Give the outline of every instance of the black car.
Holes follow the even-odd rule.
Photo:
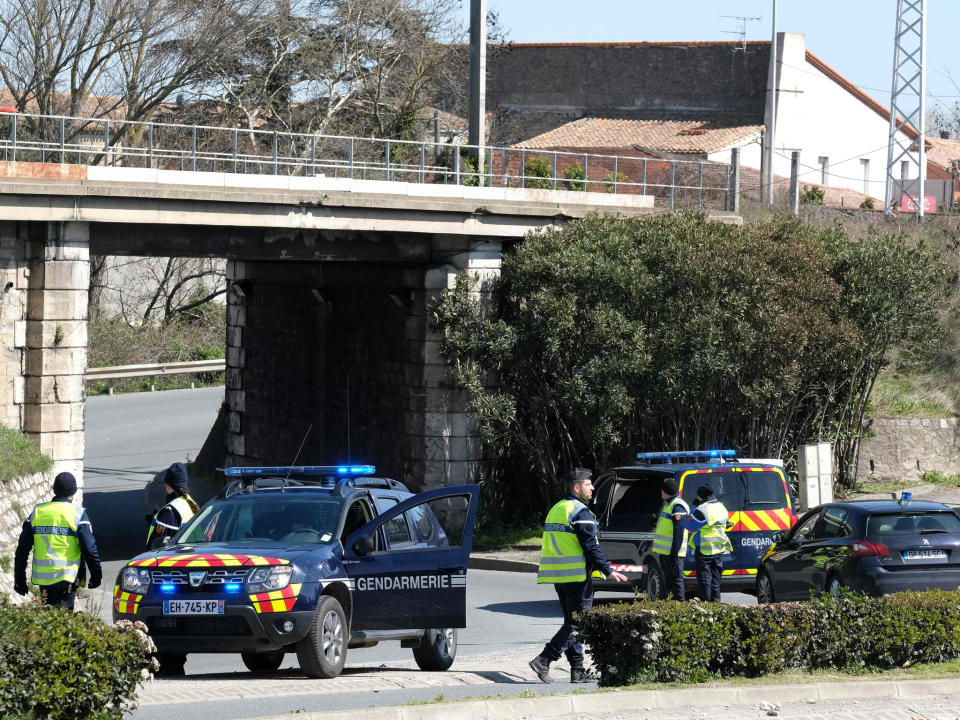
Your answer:
[[[882,595],[906,590],[953,589],[960,587],[960,517],[946,505],[933,502],[889,501],[831,502],[809,510],[789,531],[775,535],[775,543],[765,554],[758,572],[756,589],[758,601],[762,603],[809,598],[812,591],[836,594],[845,587],[872,595]]]

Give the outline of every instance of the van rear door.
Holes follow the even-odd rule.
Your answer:
[[[738,572],[730,574],[756,575],[762,556],[773,542],[772,537],[776,532],[789,530],[796,520],[792,507],[792,502],[787,481],[782,469],[775,467],[741,467],[731,468],[740,479],[743,489],[743,504],[739,512],[731,514],[731,527],[729,536],[737,557],[735,565]]]

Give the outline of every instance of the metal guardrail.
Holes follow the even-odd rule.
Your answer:
[[[271,130],[0,112],[0,160],[29,161],[248,174],[326,176],[419,183],[459,184],[492,187],[509,187],[653,195],[661,206],[725,207],[732,191],[732,165],[703,161],[570,152],[516,147],[510,148],[282,132]],[[476,171],[478,152],[483,158],[483,172]]]
[[[87,368],[86,379],[90,381],[108,381],[108,394],[113,396],[113,381],[119,379],[142,377],[150,377],[150,390],[155,392],[155,377],[162,376],[224,371],[226,366],[224,359],[181,362],[146,364],[107,367]],[[190,388],[195,388],[195,383],[191,380]]]

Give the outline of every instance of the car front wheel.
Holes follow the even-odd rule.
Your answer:
[[[457,651],[457,630],[453,628],[428,630],[418,647],[414,648],[413,652],[415,660],[419,668],[426,671],[445,671],[451,667],[455,659]]]
[[[241,653],[241,658],[244,664],[251,672],[261,674],[267,674],[272,673],[278,670],[283,661],[285,652],[282,649],[265,653]]]
[[[341,605],[333,596],[322,596],[318,603],[310,629],[305,637],[296,644],[296,652],[301,670],[310,677],[319,678],[333,678],[340,674],[345,664],[347,640],[347,626],[345,614]]]
[[[664,595],[664,583],[662,575],[659,568],[656,564],[651,563],[646,566],[647,570],[646,575],[647,579],[646,584],[646,592],[648,600],[656,600],[661,599]]]
[[[762,571],[758,574],[756,590],[757,600],[758,604],[766,604],[776,602],[774,587],[770,576],[766,571]]]

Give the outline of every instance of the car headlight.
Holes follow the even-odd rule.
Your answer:
[[[140,594],[147,594],[151,580],[149,570],[144,568],[130,567],[126,567],[123,571],[121,579],[121,586],[124,591]]]
[[[281,566],[263,567],[255,569],[251,572],[247,580],[247,591],[250,593],[261,593],[274,591],[283,589],[289,585],[293,571],[293,568],[287,565]]]

